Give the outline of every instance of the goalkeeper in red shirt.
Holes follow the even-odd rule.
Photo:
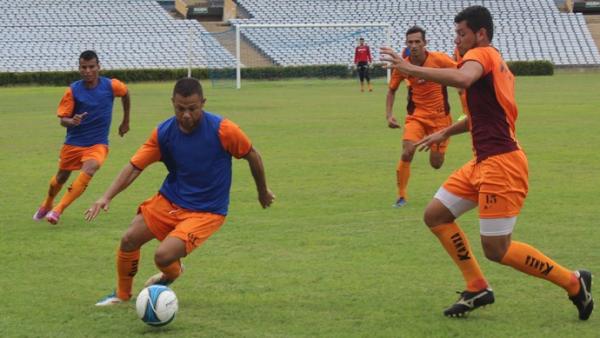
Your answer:
[[[369,67],[372,61],[371,52],[369,46],[365,44],[364,38],[360,37],[359,40],[359,45],[355,48],[354,63],[357,69],[360,81],[361,92],[364,92],[364,81],[366,78],[368,89],[370,92],[373,90],[370,82]]]

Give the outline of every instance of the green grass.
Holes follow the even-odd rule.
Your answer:
[[[597,337],[600,331],[598,313],[585,323],[577,321],[575,309],[560,288],[483,259],[478,237],[478,225],[475,211],[463,216],[459,222],[470,238],[480,262],[497,295],[496,304],[461,321],[444,318],[440,312],[457,298],[454,291],[463,289],[462,276],[421,220],[423,209],[443,180],[471,156],[469,136],[453,137],[443,169],[435,171],[429,167],[426,154],[418,154],[413,161],[409,205],[402,209],[390,208],[395,196],[395,168],[400,152],[401,131],[387,129],[384,117],[385,84],[378,79],[373,93],[360,93],[355,80],[297,80],[269,82],[244,82],[242,90],[206,87],[207,109],[230,118],[242,126],[262,154],[270,187],[278,199],[268,211],[260,208],[246,161],[235,161],[230,214],[222,229],[185,260],[187,271],[173,286],[180,300],[180,311],[174,323],[159,329],[146,326],[136,318],[133,304],[114,308],[95,308],[94,302],[112,290],[115,284],[115,250],[139,203],[158,190],[166,171],[159,163],[147,169],[133,185],[114,200],[110,211],[93,223],[83,222],[82,213],[105,189],[156,124],[172,115],[170,95],[173,83],[130,84],[133,112],[130,132],[124,139],[115,134],[122,113],[117,100],[109,157],[83,196],[68,209],[57,227],[31,221],[31,217],[46,192],[49,179],[56,171],[58,152],[64,137],[64,128],[59,126],[54,111],[65,88],[51,87],[0,88],[1,149],[0,240],[0,337],[124,337],[151,336],[350,337],[355,336],[514,337]],[[519,108],[518,137],[530,160],[530,193],[513,235],[515,239],[530,243],[569,268],[585,267],[600,273],[600,256],[597,212],[600,130],[598,85],[600,74],[561,74],[551,77],[519,77],[517,87]],[[137,293],[145,279],[156,271],[152,259],[156,241],[143,248],[141,266],[133,290]],[[397,117],[403,117],[405,89],[397,94]],[[452,91],[453,109],[459,111],[458,100]]]

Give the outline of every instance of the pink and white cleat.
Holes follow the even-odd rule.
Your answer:
[[[45,218],[45,217],[48,213],[51,210],[41,206],[40,206],[32,217],[34,221],[40,221]]]
[[[48,212],[46,216],[46,220],[50,223],[54,225],[58,223],[61,214],[58,212],[53,210],[49,212]]]

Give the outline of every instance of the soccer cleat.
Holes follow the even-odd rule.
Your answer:
[[[405,206],[407,203],[406,199],[403,197],[399,197],[396,202],[392,205],[393,207],[398,208]]]
[[[61,215],[59,212],[52,210],[46,214],[46,220],[50,223],[54,225],[58,223],[59,220]]]
[[[95,306],[108,306],[120,304],[124,303],[126,301],[121,299],[116,296],[116,292],[114,292],[106,296],[96,303]]]
[[[591,291],[592,285],[592,276],[591,272],[584,270],[577,270],[575,274],[580,284],[580,290],[577,295],[569,298],[577,308],[580,320],[587,320],[590,316],[594,308],[594,304]]]
[[[486,305],[493,304],[495,300],[494,295],[492,290],[488,288],[475,292],[465,291],[459,294],[461,295],[457,302],[443,312],[445,316],[450,317],[463,317],[469,312]]]
[[[33,220],[38,221],[40,221],[45,218],[45,217],[50,210],[42,206],[40,206],[37,210],[35,214],[33,216]]]
[[[144,284],[144,288],[153,285],[159,285],[168,286],[174,282],[174,280],[170,280],[166,278],[162,272],[160,272],[150,277]],[[182,263],[181,265],[181,273],[185,272],[184,271],[184,267]]]

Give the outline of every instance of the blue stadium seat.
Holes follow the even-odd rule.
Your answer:
[[[252,18],[231,20],[231,23],[259,23],[263,24],[290,23],[363,23],[367,22],[388,23],[392,25],[392,46],[400,49],[404,44],[404,32],[412,25],[417,24],[428,30],[429,49],[445,51],[450,55],[453,51],[453,16],[471,2],[456,0],[384,0],[374,1],[352,0],[339,1],[329,0],[287,0],[266,2],[259,0],[237,0],[238,5]],[[495,29],[494,44],[504,53],[507,60],[548,60],[558,65],[600,65],[600,55],[581,13],[560,13],[553,0],[507,0],[503,1],[487,1],[486,5],[495,17]],[[348,63],[358,36],[363,36],[372,47],[384,45],[385,34],[380,29],[340,28],[291,28],[261,29],[243,29],[242,34],[247,40],[280,65],[296,65],[296,55],[310,55],[302,64]]]

